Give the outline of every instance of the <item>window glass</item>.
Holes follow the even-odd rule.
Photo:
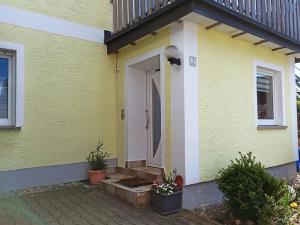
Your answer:
[[[274,118],[274,104],[273,100],[274,92],[273,94],[274,87],[273,76],[258,72],[257,75],[257,103],[258,115],[258,119],[266,119],[273,120]]]
[[[153,134],[153,159],[158,151],[158,150],[161,138],[161,101],[159,93],[156,85],[154,80],[152,80],[152,108],[153,122],[153,126],[152,130]]]
[[[9,70],[8,72],[9,64],[9,59],[7,58],[1,58],[0,56],[0,119],[7,119],[8,117],[8,78]]]

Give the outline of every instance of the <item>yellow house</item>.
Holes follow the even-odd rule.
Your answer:
[[[141,162],[150,167],[164,168],[167,173],[174,168],[184,177],[184,206],[191,209],[201,204],[217,202],[222,198],[213,181],[219,169],[224,167],[241,152],[245,153],[251,151],[274,175],[292,178],[296,176],[295,162],[298,158],[298,146],[295,74],[295,63],[300,61],[300,2],[296,0],[285,1],[211,0],[106,0],[48,0],[38,1],[16,0],[0,0],[0,192],[35,186],[55,184],[85,179],[87,175],[86,157],[100,138],[105,142],[106,150],[111,154],[110,165],[123,167]]]

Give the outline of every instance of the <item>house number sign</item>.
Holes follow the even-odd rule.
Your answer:
[[[193,56],[189,56],[189,65],[193,67],[196,67],[196,62],[197,58]]]

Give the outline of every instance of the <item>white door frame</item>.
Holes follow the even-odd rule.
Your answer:
[[[127,118],[128,108],[128,96],[127,92],[129,87],[128,83],[128,79],[130,67],[131,66],[137,63],[153,57],[155,56],[159,56],[160,58],[160,81],[161,103],[161,157],[161,168],[165,168],[166,143],[166,137],[165,133],[166,129],[166,115],[165,111],[166,107],[166,98],[165,100],[166,94],[166,89],[165,87],[166,83],[165,70],[164,47],[163,48],[159,48],[138,56],[134,58],[128,60],[125,64],[125,86],[124,90],[125,102],[125,121],[124,149],[125,157],[124,159],[126,163],[126,161],[130,161],[129,157],[128,138],[128,122]],[[147,158],[143,159],[147,161]],[[147,153],[146,151],[146,155],[147,157]],[[147,151],[147,149],[144,150]]]

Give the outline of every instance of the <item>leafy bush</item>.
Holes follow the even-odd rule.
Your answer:
[[[89,155],[87,159],[91,166],[92,170],[103,170],[107,168],[107,166],[105,160],[109,155],[107,152],[103,151],[104,147],[104,143],[99,140],[99,141],[96,147],[96,150],[89,153]]]
[[[298,98],[297,101],[297,112],[300,113],[300,100]]]
[[[244,155],[240,153],[240,159],[235,159],[227,168],[220,170],[216,178],[219,190],[223,192],[225,203],[229,211],[233,216],[243,220],[250,220],[261,225],[270,224],[270,223],[283,225],[288,223],[291,211],[289,205],[289,194],[286,182],[282,179],[278,179],[267,173],[264,167],[260,162],[255,162],[255,158],[251,152]]]

